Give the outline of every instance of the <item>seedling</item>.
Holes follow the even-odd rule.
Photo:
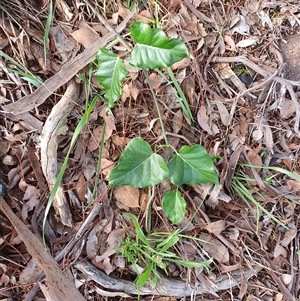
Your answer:
[[[169,178],[172,183],[177,186],[185,184],[191,185],[210,182],[217,184],[218,178],[214,168],[213,160],[201,145],[187,146],[183,146],[173,157],[167,165],[161,156],[153,152],[149,144],[140,138],[134,138],[127,146],[120,158],[118,166],[112,170],[109,180],[109,186],[117,186],[130,185],[136,187],[150,187],[161,183],[164,179]],[[131,25],[130,30],[133,40],[137,43],[134,47],[129,62],[133,65],[144,69],[154,69],[163,67],[167,69],[173,82],[176,80],[170,68],[171,65],[190,55],[186,46],[182,41],[175,39],[168,39],[165,33],[160,29],[152,29],[149,25],[142,22],[136,22]],[[98,69],[95,74],[99,82],[105,89],[104,99],[106,100],[108,109],[112,109],[121,96],[122,92],[122,81],[126,78],[127,72],[124,66],[124,61],[112,52],[102,47],[96,57],[98,64]],[[179,223],[184,217],[186,204],[178,189],[167,193],[163,198],[163,209],[167,216],[173,224]],[[176,82],[175,86],[180,90],[181,99],[179,102],[187,119],[192,123],[192,115],[187,102],[179,86]],[[170,147],[165,134],[163,122],[156,102],[159,117],[166,142],[166,147]],[[152,93],[155,101],[155,93]]]
[[[164,179],[168,178],[172,184],[179,186],[184,184],[191,185],[210,182],[218,185],[218,177],[214,169],[214,163],[212,159],[201,145],[183,146],[173,157],[170,161],[166,164],[161,156],[153,152],[150,145],[141,138],[137,137],[130,141],[124,150],[120,158],[117,166],[110,172],[109,183],[110,186],[118,186],[129,185],[140,188],[153,186],[161,183]],[[173,224],[177,224],[181,222],[185,214],[186,203],[180,192],[177,188],[166,193],[163,197],[162,201],[163,209],[167,217]]]
[[[157,110],[166,145],[172,156],[171,160],[166,163],[160,155],[154,152],[149,144],[140,137],[133,138],[125,148],[116,167],[110,172],[109,185],[113,187],[128,185],[141,188],[145,187],[149,188],[159,184],[165,179],[169,179],[177,188],[166,193],[162,199],[162,206],[164,212],[173,225],[181,222],[185,214],[186,203],[177,186],[185,184],[190,185],[210,182],[218,184],[218,177],[214,169],[214,162],[201,145],[184,146],[178,151],[172,150],[168,143],[155,94],[150,84],[149,85]],[[185,267],[207,267],[211,260],[199,263],[182,260],[169,250],[179,241],[179,230],[162,235],[150,244],[139,224],[137,218],[129,213],[123,214],[132,220],[136,234],[136,238],[129,236],[124,240],[121,246],[121,253],[135,268],[138,275],[136,282],[137,288],[143,287],[150,278],[155,287],[159,275],[157,268],[163,269],[166,273],[166,261],[173,262]],[[171,65],[189,55],[186,45],[178,39],[168,39],[165,33],[159,29],[151,29],[149,25],[141,22],[136,22],[131,25],[130,30],[133,39],[136,43],[133,49],[129,62],[134,66],[142,68],[147,79],[146,69],[167,68],[170,77],[180,96],[179,103],[188,121],[192,124],[193,118],[188,103],[170,67]],[[105,89],[104,99],[106,100],[108,109],[112,109],[122,93],[122,82],[126,77],[127,73],[124,65],[124,61],[107,49],[101,48],[97,55],[98,69],[95,74],[99,82]],[[141,273],[137,267],[138,262],[146,268]]]

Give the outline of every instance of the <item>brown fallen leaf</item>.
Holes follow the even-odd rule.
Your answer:
[[[224,244],[223,244],[217,239],[208,234],[204,233],[201,233],[199,237],[202,240],[198,242],[202,245],[202,246],[205,251],[212,257],[220,263],[224,263],[228,264],[229,262],[229,254],[228,250]]]
[[[131,186],[121,186],[123,187],[118,187],[114,189],[114,195],[117,200],[117,201],[130,208],[135,208],[140,207],[139,203],[139,199],[140,195],[139,189]]]
[[[84,48],[87,48],[92,44],[99,39],[99,36],[95,29],[94,29],[84,22],[84,21],[80,21],[79,25],[79,29],[75,31],[71,34],[74,39],[79,43],[83,45]]]
[[[202,129],[208,133],[209,135],[213,135],[213,133],[209,124],[209,116],[207,115],[207,111],[204,105],[201,105],[198,111],[197,115],[197,119],[198,123]]]
[[[226,224],[225,220],[220,220],[218,221],[209,223],[205,228],[211,233],[215,235],[221,234],[221,233],[225,228]]]

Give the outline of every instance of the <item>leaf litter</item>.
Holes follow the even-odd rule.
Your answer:
[[[298,50],[300,43],[298,32],[300,7],[298,1],[246,1],[242,4],[216,1],[160,1],[155,4],[151,1],[135,2],[138,8],[131,16],[124,3],[86,0],[81,3],[59,1],[55,7],[49,36],[50,46],[45,60],[43,49],[43,38],[49,2],[43,8],[39,2],[10,1],[4,0],[0,7],[1,104],[0,179],[7,184],[7,194],[1,199],[0,274],[0,300],[54,300],[62,297],[53,283],[62,277],[73,281],[62,282],[71,294],[90,300],[118,300],[122,297],[137,300],[139,295],[159,300],[199,295],[204,300],[296,300],[299,296],[299,228],[299,181],[282,172],[280,168],[299,176],[299,62]],[[122,214],[127,211],[136,216],[145,234],[175,231],[176,227],[168,223],[162,208],[163,185],[155,186],[150,197],[146,189],[127,187],[110,189],[106,186],[110,173],[126,147],[134,137],[143,137],[155,151],[161,147],[162,132],[149,88],[142,72],[125,62],[128,74],[120,100],[107,118],[101,103],[96,106],[75,144],[61,186],[68,213],[51,209],[45,227],[46,244],[53,260],[54,274],[49,274],[49,266],[37,262],[48,258],[41,248],[38,256],[22,230],[29,227],[36,236],[41,237],[41,222],[48,197],[48,173],[41,175],[41,133],[51,112],[66,92],[65,85],[76,75],[83,99],[91,99],[103,91],[90,71],[89,66],[99,47],[106,47],[115,36],[110,26],[118,27],[123,36],[135,19],[150,23],[156,17],[168,37],[182,39],[192,56],[173,65],[172,69],[189,103],[196,124],[192,126],[185,119],[164,69],[150,73],[150,82],[159,100],[159,106],[170,143],[179,151],[183,146],[201,144],[211,156],[217,156],[215,165],[221,185],[199,184],[182,188],[186,204],[184,222],[179,224],[184,234],[172,249],[178,256],[199,262],[214,257],[214,262],[209,267],[209,273],[202,269],[185,267],[169,263],[167,273],[159,269],[160,277],[155,288],[149,284],[137,290],[134,283],[138,274],[120,254],[121,243],[132,229]],[[48,154],[48,160],[54,160],[59,169],[70,146],[70,140],[85,109],[85,103],[77,103],[51,138],[56,140],[56,155]],[[99,146],[105,129],[105,136],[101,162],[98,167]],[[117,52],[126,48],[120,43],[109,46]],[[250,84],[243,82],[241,75],[252,76]],[[286,228],[275,222],[266,211],[278,219]],[[6,202],[15,213],[9,212]],[[109,125],[104,128],[104,117]],[[124,35],[127,42],[134,43]]]

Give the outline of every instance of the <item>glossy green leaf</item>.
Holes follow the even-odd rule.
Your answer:
[[[120,99],[122,92],[122,87],[121,82],[127,77],[127,72],[124,65],[124,61],[117,56],[112,52],[104,48],[100,48],[96,56],[98,64],[98,69],[95,74],[100,84],[104,87],[105,91],[104,97],[108,104],[108,108],[113,108],[115,103]]]
[[[200,183],[206,183],[210,182],[213,183],[218,184],[218,178],[217,174],[214,169],[214,163],[212,158],[208,154],[204,148],[200,145],[194,145],[191,147],[187,146],[183,146],[180,150],[178,154],[173,157],[168,164],[169,169],[170,173],[170,179],[172,183],[176,185],[180,185],[185,184],[192,185]]]
[[[111,171],[109,179],[109,186],[118,186],[129,185],[140,188],[153,186],[162,182],[169,174],[168,168],[160,155],[154,154],[149,144],[138,136],[130,141],[124,150],[119,160],[119,164]]]
[[[173,190],[168,192],[163,196],[162,201],[162,206],[165,213],[168,218],[172,223],[173,224],[177,224],[181,222],[185,214],[186,203],[184,199],[178,190]]]
[[[130,27],[132,37],[136,43],[131,56],[130,63],[135,66],[142,68],[148,68],[153,69],[163,67],[168,67],[184,58],[189,56],[189,52],[185,44],[181,40],[177,39],[168,39],[164,31],[156,28],[152,29],[148,24],[138,21],[133,23]]]

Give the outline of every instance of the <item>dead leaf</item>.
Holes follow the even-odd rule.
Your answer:
[[[176,134],[177,133],[181,130],[182,126],[183,118],[182,110],[178,110],[174,115],[172,120],[173,132],[174,133]]]
[[[211,233],[215,235],[221,234],[221,232],[225,229],[226,225],[226,224],[225,220],[220,220],[218,221],[209,223],[205,228],[207,230]]]
[[[10,280],[9,276],[4,273],[3,273],[0,279],[0,286],[7,286],[10,281]]]
[[[197,114],[197,119],[198,123],[202,129],[208,133],[209,135],[213,135],[213,133],[209,125],[209,116],[207,115],[207,111],[204,105],[200,105],[200,107]]]
[[[152,86],[154,90],[157,90],[164,81],[162,77],[158,74],[154,72],[149,75],[149,82],[151,86]],[[146,85],[148,83],[146,79],[145,81]]]
[[[101,171],[104,176],[105,174],[105,179],[108,179],[110,174],[110,173],[115,166],[115,163],[112,161],[105,158],[102,158],[101,161]]]
[[[96,256],[96,261],[99,262],[103,261],[106,258],[114,254],[118,251],[117,248],[120,244],[121,240],[124,239],[125,235],[125,234],[128,229],[124,228],[119,229],[115,230],[114,230],[110,232],[106,241],[105,252],[102,254],[98,256]]]
[[[100,125],[94,129],[93,132],[93,133],[88,146],[90,151],[95,151],[99,147],[102,137],[103,129],[103,125]],[[113,131],[113,130],[108,127],[106,127],[106,133],[105,131],[104,141],[106,141],[111,135]]]
[[[236,44],[236,48],[237,47],[243,48],[251,46],[256,44],[258,39],[256,38],[248,38],[250,39],[245,39],[240,41]]]
[[[23,201],[28,201],[24,203],[22,207],[22,216],[23,220],[26,220],[28,216],[28,212],[32,211],[34,207],[38,205],[40,201],[40,190],[35,187],[31,185],[27,185],[27,187],[25,193],[23,197]]]
[[[80,175],[76,184],[75,188],[77,196],[82,203],[85,203],[86,201],[85,194],[86,196],[86,180],[83,174],[84,173],[80,173]]]
[[[71,9],[67,3],[63,0],[58,0],[55,4],[56,8],[60,11],[61,15],[63,15],[66,21],[69,22],[74,18],[74,14],[73,14]]]
[[[220,116],[222,123],[226,126],[228,126],[230,119],[230,115],[226,107],[223,103],[219,102],[216,102],[216,104],[218,108],[219,114],[220,112]]]
[[[91,27],[83,21],[80,21],[79,25],[79,29],[75,31],[71,34],[74,39],[79,43],[83,45],[84,48],[87,48],[92,44],[99,39],[99,35],[96,31],[96,30]]]
[[[139,200],[140,194],[139,189],[131,186],[124,186],[120,187],[116,187],[114,190],[114,195],[117,201],[130,208],[138,208],[139,206]]]
[[[249,149],[247,152],[248,157],[252,165],[260,167],[263,165],[261,156],[259,154],[256,150]],[[256,168],[257,172],[260,172],[261,169],[260,168]]]
[[[51,32],[55,43],[55,45],[61,57],[62,61],[63,64],[68,61],[72,59],[76,54],[79,49],[77,41],[68,33],[68,31],[62,29],[61,25],[57,26],[55,26],[51,28]]]
[[[229,51],[234,51],[236,47],[235,43],[231,36],[227,35],[224,35],[224,41],[226,44],[226,49],[231,50]]]
[[[229,253],[225,245],[222,244],[218,239],[214,238],[210,235],[205,233],[201,233],[199,237],[199,238],[204,241],[199,241],[205,251],[212,257],[220,263],[223,263],[228,264],[229,262]]]

